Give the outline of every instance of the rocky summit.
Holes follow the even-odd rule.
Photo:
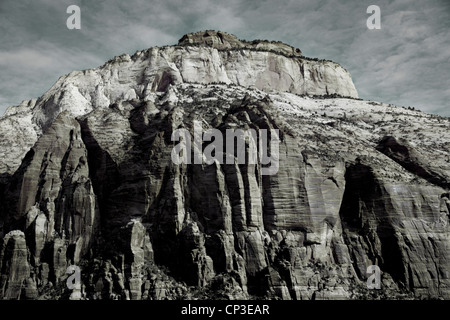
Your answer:
[[[245,41],[227,33],[208,30],[183,36],[177,45],[153,48],[115,57],[98,68],[73,72],[62,77],[41,97],[9,108],[0,121],[0,298],[5,299],[338,299],[450,299],[450,228],[449,224],[450,152],[450,119],[408,108],[360,99],[348,71],[335,62],[304,57],[301,50],[282,43],[263,40]],[[194,135],[194,123],[200,123],[203,129],[224,133],[229,129],[278,130],[277,172],[269,175],[260,174],[265,163],[239,162],[173,163],[173,133],[180,128]],[[189,145],[188,153],[207,148],[205,144]],[[247,159],[251,148],[249,138],[244,147]]]

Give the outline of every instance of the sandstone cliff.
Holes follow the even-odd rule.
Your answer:
[[[0,297],[7,299],[69,298],[71,292],[65,286],[67,266],[80,265],[82,282],[79,297],[94,299],[248,298],[253,297],[297,299],[400,298],[450,298],[448,269],[450,265],[449,241],[450,119],[385,104],[359,100],[349,73],[336,63],[304,58],[300,50],[281,43],[264,41],[242,41],[226,33],[208,31],[183,36],[178,45],[151,49],[117,57],[96,69],[74,72],[61,78],[41,97],[10,108],[0,120],[0,149],[4,155],[0,160]],[[261,175],[261,164],[174,164],[171,158],[173,130],[184,128],[192,133],[194,120],[200,121],[205,129],[215,128],[224,133],[227,128],[279,129],[279,171],[273,175]],[[382,272],[382,290],[369,290],[366,286],[368,265],[378,265]]]

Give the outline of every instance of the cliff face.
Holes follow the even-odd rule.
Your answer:
[[[91,298],[153,299],[206,297],[209,289],[218,297],[247,299],[251,296],[288,299],[310,299],[392,297],[450,298],[448,269],[449,213],[449,119],[384,104],[345,98],[314,98],[300,94],[341,95],[357,97],[350,75],[338,64],[304,59],[299,50],[283,44],[264,41],[245,42],[225,33],[208,31],[184,36],[178,46],[156,48],[116,58],[99,68],[70,74],[62,78],[40,98],[9,109],[0,120],[2,136],[0,147],[5,156],[0,162],[1,235],[3,244],[0,254],[1,296],[6,299],[45,297],[68,298],[66,268],[73,263],[82,267],[81,295]],[[194,121],[200,121],[204,130],[215,128],[224,133],[229,128],[279,130],[279,148],[278,171],[272,175],[261,175],[262,165],[248,163],[176,164],[170,159],[174,145],[171,136],[176,129],[183,128],[194,134]],[[367,290],[367,268],[377,264],[382,272],[382,290]]]
[[[357,97],[357,93],[349,73],[338,64],[330,61],[316,61],[303,58],[300,51],[282,43],[272,43],[265,41],[258,41],[253,44],[239,41],[236,37],[222,33],[222,43],[216,33],[210,32],[211,36],[203,37],[204,33],[185,35],[177,46],[155,47],[131,55],[125,54],[114,58],[99,68],[73,72],[60,78],[43,96],[36,100],[24,101],[20,106],[10,107],[0,121],[0,132],[5,138],[0,141],[0,150],[4,151],[6,158],[0,160],[0,171],[12,174],[18,167],[23,156],[34,144],[38,136],[50,126],[60,112],[67,110],[75,116],[84,115],[97,108],[105,108],[114,103],[130,99],[151,100],[155,92],[164,92],[168,87],[185,83],[195,83],[210,84],[215,82],[255,88],[268,92],[277,91],[316,95],[337,94],[342,96]],[[12,142],[18,146],[13,150],[9,150]],[[12,132],[6,131],[12,127],[17,128]]]

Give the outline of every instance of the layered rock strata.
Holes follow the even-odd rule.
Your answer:
[[[287,45],[264,41],[246,42],[224,33],[208,31],[184,36],[177,46],[154,48],[113,59],[100,68],[72,73],[63,77],[40,98],[9,109],[2,118],[0,150],[6,155],[0,161],[0,297],[4,299],[68,298],[97,299],[172,299],[211,298],[246,299],[254,297],[293,299],[416,298],[449,298],[449,161],[450,119],[383,104],[348,98],[330,98],[333,93],[357,98],[350,75],[338,64],[304,59],[301,52]],[[252,129],[260,135],[263,130],[279,130],[278,171],[271,175],[261,175],[264,164],[214,162],[210,164],[175,164],[171,157],[175,143],[171,138],[176,129],[186,129],[193,137],[196,121],[205,129],[216,129],[224,135],[227,129]],[[75,295],[66,286],[67,268],[73,264],[81,268],[81,283]],[[381,290],[367,289],[367,266],[376,265],[381,269]],[[246,160],[250,155],[250,143],[247,139],[245,146]],[[328,95],[319,98],[302,94]]]

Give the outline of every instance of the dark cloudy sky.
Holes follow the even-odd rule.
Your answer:
[[[62,75],[71,71],[96,67],[114,56],[159,45],[176,44],[183,34],[208,29],[225,31],[247,40],[258,39],[279,40],[301,49],[306,56],[328,59],[338,62],[350,71],[361,98],[406,106],[413,106],[423,111],[450,116],[450,0],[429,0],[425,1],[409,0],[287,0],[267,1],[245,0],[128,0],[0,0],[0,114],[4,113],[7,106],[19,104],[22,100],[41,96]],[[66,27],[67,7],[73,4],[81,7],[81,30],[70,30]],[[367,15],[366,10],[369,5],[378,5],[381,10],[381,30],[368,30],[366,26]]]

